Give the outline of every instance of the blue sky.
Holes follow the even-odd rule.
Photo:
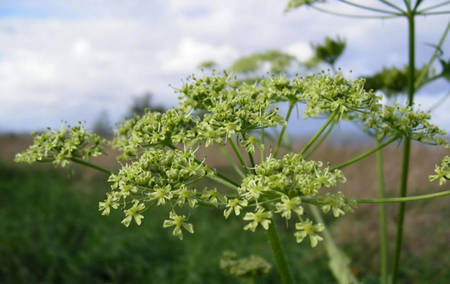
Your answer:
[[[254,52],[275,48],[284,50],[304,60],[311,56],[310,42],[319,43],[327,36],[341,36],[348,40],[347,51],[337,64],[351,77],[371,73],[380,69],[384,66],[403,65],[407,63],[406,30],[406,20],[357,20],[333,17],[304,8],[295,10],[287,14],[283,13],[287,1],[271,0],[232,0],[226,1],[210,0],[206,1],[194,0],[106,0],[14,1],[2,0],[0,4],[0,126],[0,132],[43,129],[47,126],[59,127],[62,121],[74,123],[80,120],[92,124],[102,110],[106,110],[114,122],[123,117],[134,96],[150,91],[155,94],[155,102],[171,106],[177,104],[177,96],[169,85],[180,86],[184,78],[195,72],[199,72],[196,67],[202,61],[212,59],[225,68],[236,58]],[[448,16],[422,17],[417,22],[417,64],[421,65],[427,61],[433,51],[427,44],[437,42],[448,21]],[[423,90],[417,97],[417,102],[426,109],[449,91],[448,83],[442,81]],[[450,132],[449,99],[436,109],[433,121]],[[447,39],[443,49],[448,54],[450,43]],[[305,129],[313,129],[317,123],[309,123]],[[331,9],[342,9],[332,3]]]

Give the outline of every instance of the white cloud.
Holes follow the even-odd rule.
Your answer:
[[[91,48],[91,45],[89,41],[85,39],[81,38],[79,39],[78,39],[74,42],[72,50],[73,54],[77,57],[82,57],[87,56]]]
[[[303,62],[309,59],[313,54],[310,44],[307,43],[302,41],[298,41],[288,45],[285,49],[286,52],[290,54],[296,56],[299,61]]]
[[[325,36],[342,36],[348,40],[347,50],[337,65],[345,71],[352,69],[354,76],[370,73],[386,65],[407,63],[406,44],[406,21],[388,20],[384,21],[376,20],[363,21],[329,16],[307,9],[298,9],[286,14],[282,12],[287,1],[263,0],[242,1],[238,0],[154,0],[150,1],[134,0],[65,0],[57,1],[21,1],[20,7],[41,12],[42,17],[13,16],[0,18],[0,126],[0,131],[7,129],[27,129],[42,128],[49,124],[58,125],[61,120],[95,119],[101,109],[105,108],[110,112],[112,120],[118,119],[131,101],[131,96],[147,91],[155,92],[155,102],[170,105],[176,104],[176,96],[167,84],[179,84],[180,79],[195,71],[198,64],[205,60],[215,60],[222,66],[226,67],[239,55],[275,48],[284,50],[304,60],[310,56],[309,42],[320,43]],[[424,43],[436,43],[448,20],[444,17],[419,18],[417,22],[417,65],[424,63],[433,50]],[[437,115],[441,121],[450,121],[444,111]],[[449,50],[450,45],[447,41],[443,49]]]
[[[432,110],[431,114],[432,116],[431,122],[448,131],[449,133],[450,129],[450,121],[449,114],[448,110],[450,110],[450,99],[448,93],[442,93],[438,94],[433,94],[435,95],[427,94],[422,94],[415,97],[415,103],[418,108],[425,111]]]
[[[200,63],[207,60],[212,60],[223,65],[229,62],[237,56],[237,52],[230,45],[215,46],[186,37],[188,38],[182,38],[178,46],[175,50],[167,51],[162,51],[159,56],[159,59],[162,66],[162,71],[167,72],[193,72]]]

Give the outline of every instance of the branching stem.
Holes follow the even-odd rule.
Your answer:
[[[335,112],[333,112],[329,117],[325,123],[316,133],[305,146],[300,153],[301,155],[305,154],[305,153],[313,144],[320,136],[325,130],[328,126],[329,124],[333,122],[335,117],[337,113]]]
[[[387,141],[378,145],[371,150],[356,157],[333,168],[331,170],[341,169],[350,165],[367,157],[385,147],[392,143],[398,139],[398,137],[394,137]]]
[[[247,166],[237,146],[233,141],[232,139],[228,139],[229,142],[232,148],[235,155],[238,159],[240,163],[242,168],[243,168],[244,172],[247,172],[248,170]]]
[[[283,126],[278,139],[274,152],[274,157],[276,158],[281,145],[287,126],[287,122],[288,122],[295,104],[294,102],[290,102],[289,107],[285,120],[286,121],[286,125],[283,125]]]
[[[81,159],[75,158],[71,158],[70,160],[81,165],[92,168],[99,171],[104,173],[110,175],[113,173],[112,171],[99,166],[83,160]]]
[[[352,6],[363,9],[368,10],[374,12],[382,13],[392,15],[397,15],[397,16],[401,15],[401,14],[387,10],[371,7],[355,3],[345,0],[338,0],[338,1],[346,4]]]
[[[380,199],[361,199],[355,200],[359,203],[403,203],[415,201],[419,201],[436,198],[442,197],[450,195],[450,189],[445,191],[435,193],[422,195],[403,197],[386,198]]]
[[[323,136],[322,134],[322,136],[318,142],[314,144],[314,145],[310,151],[304,155],[304,159],[309,159],[309,158],[320,146],[326,139],[332,131],[334,127],[336,124],[335,120],[327,130]]]

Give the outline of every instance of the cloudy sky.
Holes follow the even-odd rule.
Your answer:
[[[102,110],[106,110],[114,122],[123,117],[134,96],[150,91],[155,94],[154,102],[172,106],[176,104],[177,96],[169,85],[180,86],[186,76],[198,71],[196,65],[205,60],[215,60],[225,69],[234,59],[244,55],[273,48],[282,49],[305,61],[311,54],[310,42],[319,43],[327,36],[341,36],[348,41],[346,52],[337,65],[351,77],[378,71],[382,66],[403,65],[407,62],[406,20],[358,20],[333,17],[305,8],[283,13],[287,0],[202,0],[65,0],[53,1],[47,0],[33,1],[1,0],[0,8],[0,132],[42,129],[47,126],[58,127],[63,120],[73,123],[82,120],[92,125]],[[424,64],[434,50],[429,45],[437,42],[448,21],[448,16],[421,17],[417,24],[417,64]],[[449,91],[448,83],[441,81],[419,93],[416,101],[426,109]],[[435,122],[450,132],[450,98],[435,110]],[[450,50],[450,40],[446,41],[443,48],[447,55]],[[343,9],[332,4],[330,9]]]

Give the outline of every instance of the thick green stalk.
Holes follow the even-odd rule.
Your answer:
[[[111,173],[113,172],[109,170],[91,163],[77,158],[71,158],[70,160],[81,165],[95,169],[109,175],[113,174]]]
[[[360,155],[331,169],[332,170],[341,169],[352,164],[357,162],[367,157],[385,147],[392,143],[398,139],[397,137],[394,137],[389,140],[383,143],[378,145],[371,150]]]
[[[270,245],[275,262],[283,284],[294,284],[293,279],[287,263],[286,258],[281,245],[275,226],[274,220],[272,217],[272,221],[268,229],[266,232]]]
[[[380,243],[380,266],[381,280],[381,284],[387,284],[388,278],[387,268],[388,264],[388,259],[387,250],[388,252],[387,229],[386,210],[384,202],[379,205],[379,221]],[[377,175],[378,181],[378,197],[381,199],[385,198],[385,189],[383,159],[383,155],[382,150],[376,152]],[[378,146],[380,143],[378,140],[377,142]]]
[[[315,134],[305,146],[300,153],[301,155],[305,154],[305,153],[320,136],[323,133],[330,123],[332,123],[336,115],[336,112],[333,112],[329,117],[325,123]]]
[[[286,125],[283,126],[278,139],[275,149],[274,153],[274,157],[276,158],[281,145],[287,126],[287,122],[288,122],[294,106],[295,106],[295,103],[291,102],[290,102],[288,111],[285,119],[286,121]]]
[[[407,18],[408,20],[409,42],[409,56],[408,79],[408,105],[412,106],[414,102],[414,96],[415,88],[414,84],[415,74],[415,17],[414,13],[409,13]],[[403,237],[403,227],[405,208],[405,203],[401,203],[399,206],[398,213],[397,233],[396,237],[393,266],[392,271],[392,284],[396,284],[401,252]],[[409,170],[410,150],[411,141],[407,136],[405,139],[403,155],[400,191],[400,197],[406,197],[407,193],[407,186]]]

